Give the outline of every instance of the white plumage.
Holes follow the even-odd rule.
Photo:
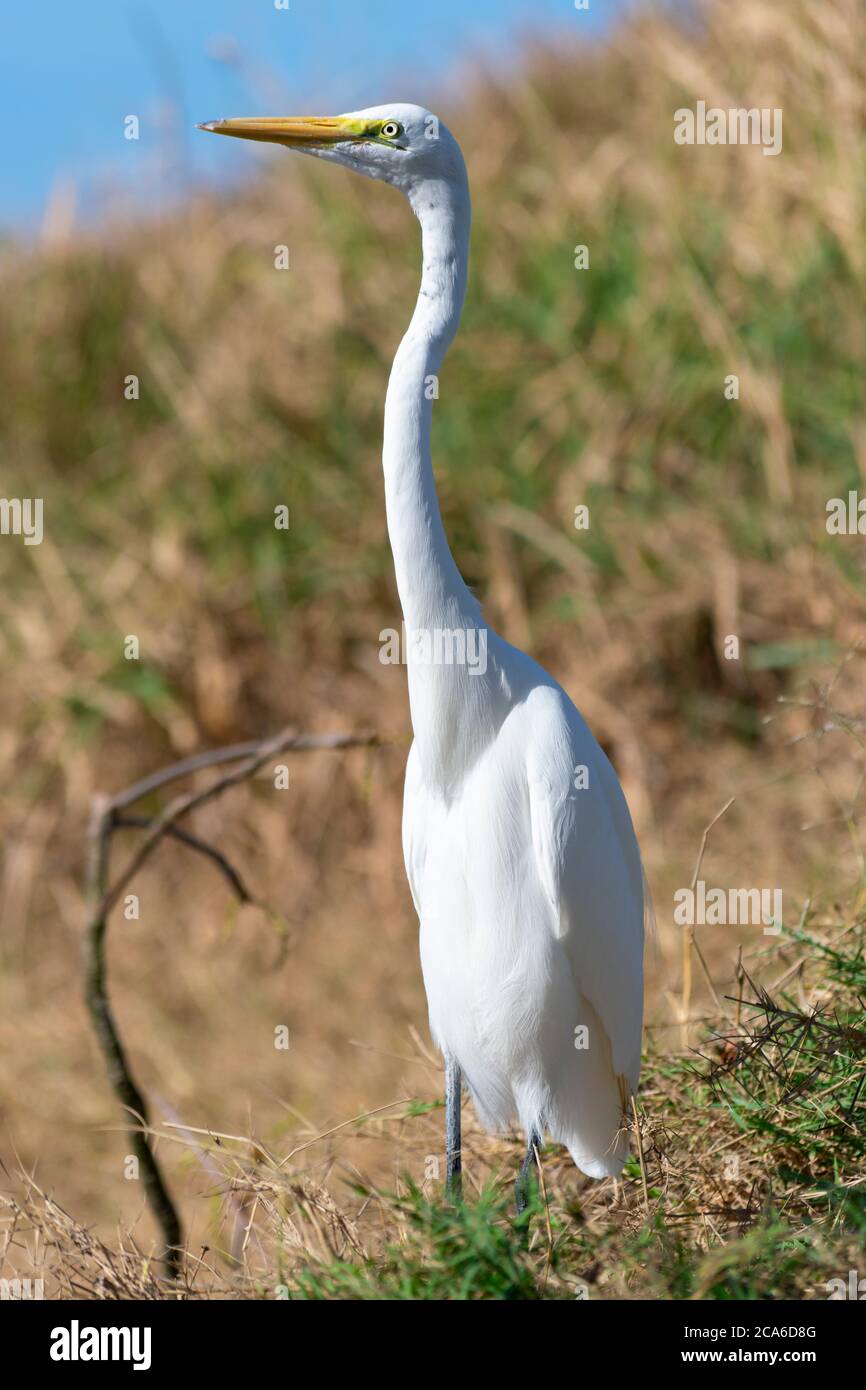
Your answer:
[[[491,635],[487,692],[493,717],[459,782],[447,789],[434,769],[426,770],[418,733],[408,763],[404,809],[404,854],[421,927],[421,956],[433,1035],[439,1046],[458,1060],[483,1121],[490,1129],[506,1129],[516,1118],[527,1135],[547,1132],[567,1146],[579,1168],[593,1178],[619,1173],[628,1149],[622,1122],[624,1100],[638,1084],[641,1042],[643,901],[640,861],[627,809],[615,773],[567,696],[535,663]],[[588,787],[574,787],[576,767],[588,768]]]
[[[493,1130],[519,1123],[528,1138],[546,1133],[567,1146],[580,1170],[595,1178],[619,1173],[628,1151],[624,1106],[638,1085],[642,1031],[644,883],[638,846],[623,793],[610,763],[567,695],[541,667],[488,628],[449,551],[438,507],[430,451],[432,405],[441,362],[458,326],[467,277],[471,204],[464,162],[455,139],[433,115],[419,107],[394,104],[330,119],[215,122],[209,129],[286,144],[395,185],[406,194],[422,226],[423,274],[416,310],[394,360],[386,400],[383,458],[388,529],[408,641],[408,680],[414,738],[406,773],[403,831],[405,864],[420,924],[421,958],[432,1032],[439,1047],[463,1072],[482,1122]]]

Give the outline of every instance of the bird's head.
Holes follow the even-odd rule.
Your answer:
[[[394,103],[332,117],[253,117],[211,121],[198,127],[214,133],[276,144],[344,166],[359,173],[392,184],[411,197],[413,190],[432,180],[463,184],[466,171],[457,141],[435,115],[420,106]]]

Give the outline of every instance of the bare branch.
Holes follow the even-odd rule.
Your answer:
[[[181,796],[172,801],[155,820],[144,842],[106,894],[101,907],[102,913],[108,913],[118,900],[127,886],[150,856],[169,826],[230,788],[251,777],[271,758],[283,752],[319,749],[341,749],[360,746],[373,746],[381,741],[376,734],[352,735],[337,734],[327,735],[299,735],[295,730],[287,730],[257,745],[257,750],[229,772],[199,791]],[[178,773],[167,768],[164,781],[174,780]],[[232,761],[236,760],[237,754],[232,750]]]
[[[112,797],[101,795],[94,799],[89,830],[90,849],[87,879],[87,900],[91,908],[84,939],[85,987],[86,1003],[114,1093],[132,1121],[128,1127],[129,1141],[139,1162],[146,1197],[165,1240],[165,1261],[168,1274],[175,1281],[181,1274],[183,1236],[180,1218],[163,1179],[152,1145],[147,1105],[135,1082],[109,1005],[105,945],[109,912],[164,837],[172,837],[209,858],[219,867],[241,902],[254,901],[236,870],[221,851],[177,824],[182,817],[256,774],[269,759],[283,753],[379,746],[383,741],[376,733],[304,735],[294,730],[285,730],[270,739],[233,745],[198,754],[155,772]],[[154,817],[124,813],[139,800],[192,773],[231,763],[238,764],[202,789],[176,797]],[[112,833],[117,829],[134,827],[147,830],[144,841],[113,884],[109,878]]]
[[[98,798],[94,804],[89,832],[91,845],[87,895],[92,911],[84,941],[86,1003],[103,1056],[111,1085],[121,1105],[135,1122],[128,1129],[130,1144],[138,1160],[146,1198],[163,1234],[166,1247],[165,1263],[168,1275],[175,1280],[181,1272],[182,1229],[179,1216],[166,1187],[153,1150],[144,1131],[148,1124],[147,1105],[133,1078],[109,1003],[105,951],[107,916],[102,907],[109,867],[112,812],[105,798]]]
[[[252,904],[255,900],[246,888],[239,874],[222,852],[178,825],[170,824],[165,827],[164,833],[209,858],[219,867],[229,882],[240,902]],[[154,823],[153,818],[145,816],[128,815],[113,817],[112,829],[135,828],[150,829]]]

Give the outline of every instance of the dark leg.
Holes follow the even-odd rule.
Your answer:
[[[536,1151],[541,1151],[541,1138],[537,1131],[533,1130],[520,1171],[515,1183],[515,1200],[518,1217],[524,1212],[528,1204],[528,1197],[529,1175],[531,1165],[538,1162]]]
[[[459,1065],[452,1057],[446,1055],[445,1064],[446,1147],[446,1199],[453,1204],[461,1200],[462,1196],[461,1127],[461,1073]]]

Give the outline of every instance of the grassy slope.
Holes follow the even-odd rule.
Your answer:
[[[790,709],[783,735],[806,736],[827,714],[807,680],[823,680],[860,635],[864,592],[861,539],[826,536],[824,501],[861,484],[864,468],[864,75],[866,22],[855,4],[728,0],[693,34],[653,21],[624,32],[610,51],[530,53],[520,82],[483,81],[451,120],[469,155],[476,211],[471,286],[463,329],[443,371],[434,449],[446,523],[460,564],[500,628],[549,663],[582,705],[618,763],[640,826],[660,906],[660,958],[650,970],[650,1016],[658,1026],[646,1097],[650,1134],[689,1105],[689,1134],[673,1179],[661,1161],[652,1183],[692,1209],[711,1201],[693,1169],[698,1137],[729,1124],[766,1178],[767,1216],[745,1234],[715,1218],[643,1231],[637,1179],[622,1199],[589,1197],[591,1247],[614,1241],[601,1279],[620,1291],[662,1286],[670,1293],[740,1287],[723,1261],[757,1259],[756,1292],[779,1292],[779,1220],[805,1286],[812,1275],[797,1243],[819,1200],[783,1195],[848,1181],[858,1169],[843,1125],[781,1147],[764,1110],[688,1082],[674,1031],[679,942],[668,921],[669,887],[688,882],[700,829],[732,792],[740,799],[714,836],[718,882],[782,882],[792,905],[815,893],[859,961],[862,857],[847,835],[861,774],[857,745],[830,739],[788,747],[767,720],[778,696],[806,693],[807,707]],[[75,1212],[108,1226],[129,1199],[116,1174],[123,1142],[92,1134],[113,1117],[67,983],[76,964],[81,830],[94,786],[115,785],[201,745],[269,731],[291,719],[306,727],[378,726],[401,737],[407,724],[401,679],[377,663],[379,629],[396,624],[378,461],[383,380],[416,286],[417,244],[407,211],[383,190],[274,156],[244,198],[190,204],[172,221],[27,253],[9,246],[0,263],[0,409],[4,495],[44,495],[48,531],[43,547],[0,546],[4,672],[0,766],[8,797],[2,1030],[21,1057],[3,1078],[26,1162],[41,1160]],[[251,925],[242,943],[205,871],[173,861],[147,884],[152,922],[172,921],[182,886],[187,951],[180,966],[171,936],[125,940],[116,980],[140,1072],[193,1122],[236,1130],[244,1124],[248,1077],[282,1094],[268,1044],[250,1040],[288,994],[306,1044],[289,1087],[294,1103],[325,1126],[394,1094],[436,1093],[430,1073],[406,1081],[386,1056],[406,1050],[396,1026],[422,1018],[410,913],[395,858],[401,749],[394,756],[315,765],[290,808],[252,793],[232,814],[254,827],[231,842],[295,931],[291,975],[276,982],[271,928]],[[783,107],[785,154],[674,146],[672,111],[697,100]],[[586,1267],[566,1172],[560,1211],[572,1253],[541,1277],[549,1293]],[[854,1011],[855,989],[822,972],[794,1002],[806,1010],[823,995]],[[842,708],[860,708],[866,684],[860,659],[848,663],[835,691]],[[731,990],[735,946],[715,938],[705,944],[721,994]],[[479,1173],[505,1174],[514,1154],[475,1136]],[[378,1028],[361,1091],[344,1043]],[[523,1258],[503,1237],[500,1289]],[[724,661],[721,643],[733,631],[744,644],[740,663]],[[273,246],[289,241],[293,271],[273,270]],[[124,634],[140,635],[144,660],[123,660]],[[574,505],[590,503],[590,532],[573,532]],[[395,1026],[370,1021],[370,1002],[385,999]],[[293,980],[318,981],[318,998],[294,1000]],[[856,1080],[856,1048],[838,1080],[844,1098]],[[273,530],[273,507],[290,504],[291,531]],[[764,1068],[752,1083],[774,1105],[773,1074]],[[591,270],[573,270],[573,246],[590,246]],[[140,400],[123,400],[126,374],[140,376]],[[740,401],[722,395],[728,373],[740,375]],[[178,1164],[191,1214],[203,1204]],[[369,922],[380,922],[380,952],[366,948]],[[813,1121],[816,1092],[790,1122]],[[428,1216],[419,1216],[418,1249],[429,1249]],[[269,1137],[282,1122],[264,1108]]]
[[[285,1171],[262,1145],[204,1139],[194,1141],[228,1218],[210,1256],[191,1248],[184,1296],[319,1300],[570,1299],[825,1299],[860,1266],[866,1233],[862,1096],[866,1081],[865,976],[861,924],[809,921],[786,935],[761,962],[775,980],[772,993],[744,977],[736,1005],[702,1043],[703,1053],[690,1059],[650,1046],[642,1089],[642,1158],[632,1157],[619,1184],[575,1184],[573,1170],[556,1148],[543,1154],[543,1180],[522,1218],[514,1218],[510,1185],[519,1145],[480,1139],[468,1114],[468,1201],[455,1209],[442,1204],[438,1183],[426,1189],[413,1180],[439,1117],[434,1107],[416,1104],[392,1116],[391,1139],[402,1171],[392,1192],[355,1177],[337,1202],[332,1188]],[[126,1298],[171,1296],[155,1265],[138,1255],[131,1237],[104,1245],[33,1186],[8,1204],[11,1268],[20,1269],[38,1232],[40,1271],[57,1294]],[[242,1259],[232,1259],[221,1242],[239,1214],[242,1229],[251,1217],[256,1235]],[[240,1195],[247,1207],[232,1210]]]

